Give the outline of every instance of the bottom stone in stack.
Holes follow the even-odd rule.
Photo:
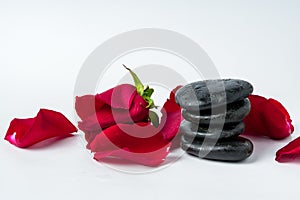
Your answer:
[[[208,139],[204,144],[203,140],[196,139],[192,142],[188,142],[183,135],[181,139],[181,146],[183,150],[190,154],[198,157],[212,160],[227,161],[233,162],[237,161],[241,161],[247,158],[252,154],[253,150],[253,145],[251,141],[245,138],[239,136],[234,138],[226,139],[218,141],[215,143],[212,139],[211,143]]]

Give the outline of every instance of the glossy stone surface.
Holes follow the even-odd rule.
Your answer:
[[[233,123],[237,123],[241,121],[249,114],[250,110],[250,102],[248,98],[244,98],[246,99],[242,100],[227,105],[227,109],[226,113],[221,111],[219,113],[217,108],[214,112],[218,112],[218,113],[211,115],[211,110],[202,110],[197,113],[196,112],[192,113],[184,109],[182,111],[182,116],[188,121],[192,122],[196,124],[208,124],[212,123],[214,124]]]
[[[241,100],[249,96],[253,91],[253,86],[249,82],[237,79],[218,79],[216,80],[210,80],[200,81],[188,84],[181,88],[176,92],[176,102],[183,108],[189,111],[196,111],[208,109],[222,105],[224,105]]]
[[[202,140],[194,140],[192,144],[188,142],[182,137],[181,141],[181,145],[182,149],[186,151],[187,153],[200,158],[208,159],[212,160],[223,161],[234,162],[241,161],[247,158],[252,154],[253,150],[253,145],[251,141],[245,138],[241,137],[233,138],[225,140],[218,141],[215,145],[208,143],[207,142],[205,146],[202,146],[203,142]]]
[[[198,127],[198,125],[192,124],[192,123],[185,120],[183,120],[180,127],[180,131],[185,139],[186,141],[191,142],[195,139],[201,139],[203,140],[204,138],[211,139],[226,139],[232,137],[236,137],[242,133],[243,133],[245,129],[245,125],[242,121],[238,124],[234,125],[227,125],[218,127]]]

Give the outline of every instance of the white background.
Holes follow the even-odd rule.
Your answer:
[[[3,139],[11,120],[15,117],[25,118],[35,116],[39,108],[47,108],[60,111],[75,123],[73,105],[73,94],[75,81],[80,68],[87,56],[100,44],[114,35],[130,30],[142,28],[161,28],[168,29],[184,34],[202,46],[214,62],[221,76],[245,79],[251,82],[255,88],[255,93],[274,98],[282,102],[290,112],[296,129],[292,137],[279,141],[261,138],[251,138],[255,146],[254,154],[245,162],[232,164],[201,160],[185,155],[176,163],[162,170],[141,175],[135,175],[118,172],[93,161],[78,136],[59,141],[46,147],[37,147],[25,150],[16,148],[4,140],[0,140],[0,199],[7,199],[138,199],[200,199],[268,199],[299,198],[299,188],[300,168],[299,163],[279,164],[274,160],[276,151],[293,139],[300,135],[298,130],[300,113],[299,97],[300,31],[300,2],[295,0],[279,1],[195,1],[82,1],[28,1],[0,0],[0,89],[1,93],[0,110],[0,132]]]

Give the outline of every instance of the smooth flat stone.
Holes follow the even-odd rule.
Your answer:
[[[189,111],[197,111],[206,109],[210,109],[212,107],[217,107],[221,105],[224,105],[241,100],[249,96],[253,91],[253,86],[248,82],[243,80],[235,79],[218,79],[216,80],[208,80],[195,82],[188,84],[181,88],[176,92],[176,102],[183,108]]]
[[[188,142],[182,137],[181,141],[181,145],[182,149],[186,151],[187,153],[197,157],[207,159],[221,161],[227,161],[234,162],[241,161],[247,158],[252,154],[253,150],[253,145],[251,141],[245,138],[238,136],[240,137],[224,140],[218,141],[215,145],[209,144],[204,145],[206,146],[202,146],[203,142],[203,140],[194,140],[192,144]]]
[[[245,124],[242,122],[236,125],[226,125],[223,127],[210,127],[212,128],[204,127],[198,127],[198,125],[192,124],[192,123],[185,120],[183,120],[180,127],[180,131],[185,139],[186,141],[191,142],[195,139],[201,139],[203,140],[204,138],[217,140],[215,139],[225,139],[229,138],[236,137],[245,131]]]
[[[224,112],[223,111],[215,114],[211,115],[211,110],[202,110],[197,113],[196,112],[192,113],[184,109],[182,111],[182,116],[188,121],[192,122],[196,124],[207,124],[214,123],[212,124],[231,123],[237,123],[241,121],[249,114],[251,107],[250,102],[248,98],[243,99],[245,100],[240,100],[240,101],[229,104],[227,107],[226,113]],[[214,111],[218,112],[218,108]]]

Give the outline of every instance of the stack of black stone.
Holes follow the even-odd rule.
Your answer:
[[[253,92],[253,88],[251,84],[245,81],[236,79],[219,79],[217,80],[208,80],[195,82],[187,85],[178,90],[176,94],[176,101],[182,108],[182,114],[184,118],[180,128],[182,135],[181,142],[181,146],[187,153],[202,158],[223,161],[240,161],[249,157],[253,151],[253,145],[251,141],[245,138],[238,136],[245,131],[245,125],[243,121],[250,111],[250,103],[247,97]]]

